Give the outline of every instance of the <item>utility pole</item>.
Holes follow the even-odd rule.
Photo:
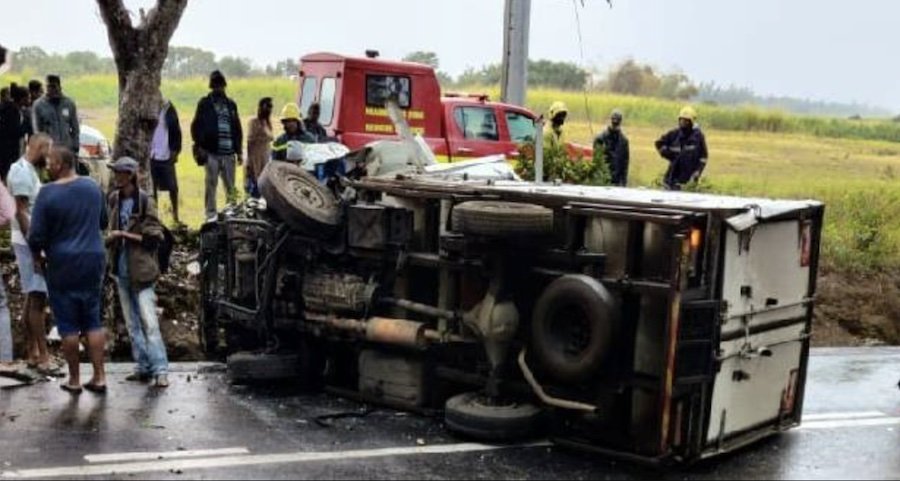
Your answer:
[[[525,102],[527,84],[531,6],[531,0],[505,0],[504,27],[504,45],[502,67],[501,94],[503,102],[523,106]]]

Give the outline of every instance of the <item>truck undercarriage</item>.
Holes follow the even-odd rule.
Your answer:
[[[823,208],[816,203],[758,205],[703,196],[697,199],[660,193],[409,177],[369,178],[344,182],[338,192],[329,191],[299,169],[285,164],[270,166],[262,185],[266,206],[254,202],[226,211],[202,233],[203,336],[208,353],[228,357],[231,376],[240,381],[293,377],[306,386],[408,411],[444,411],[447,428],[468,438],[501,441],[548,435],[558,443],[643,462],[689,462],[737,448],[760,438],[800,424]],[[785,261],[769,251],[786,248],[795,267],[798,288],[774,295],[765,287],[775,276],[765,256]]]

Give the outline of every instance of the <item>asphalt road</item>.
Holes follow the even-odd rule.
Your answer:
[[[325,478],[358,479],[646,479],[900,479],[900,349],[815,350],[811,368],[805,427],[768,440],[734,455],[673,472],[664,473],[568,451],[543,444],[499,448],[466,443],[447,435],[437,420],[385,410],[365,411],[364,406],[325,395],[303,396],[290,392],[230,387],[218,373],[197,374],[197,366],[177,365],[172,389],[160,394],[122,381],[129,366],[115,366],[110,395],[103,399],[86,393],[76,400],[61,392],[55,383],[0,390],[0,479],[156,479],[292,479]],[[319,417],[348,412],[354,416],[327,420]]]

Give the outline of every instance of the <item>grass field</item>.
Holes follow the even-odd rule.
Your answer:
[[[900,267],[900,124],[885,120],[858,121],[791,116],[781,112],[756,109],[699,106],[701,122],[707,135],[711,154],[707,177],[714,191],[727,194],[788,198],[813,198],[827,202],[826,240],[824,245],[826,262],[840,268],[860,271]],[[673,127],[680,104],[653,99],[594,94],[589,96],[586,109],[584,94],[535,89],[530,92],[528,103],[535,111],[543,111],[553,100],[564,100],[571,108],[570,138],[587,144],[602,126],[604,117],[613,108],[621,108],[626,114],[625,128],[632,145],[631,184],[636,187],[653,185],[667,167],[653,149],[653,141],[666,129]],[[109,76],[65,80],[65,89],[78,103],[86,122],[113,137],[116,113],[116,81]],[[273,96],[277,107],[295,96],[295,85],[287,79],[234,79],[229,86],[230,95],[238,102],[241,113],[248,117],[254,113],[258,99],[265,96]],[[184,220],[193,226],[199,225],[203,216],[203,171],[185,155],[178,166],[181,184]],[[199,79],[164,83],[163,90],[179,109],[184,124],[188,123],[196,102],[205,92],[205,80]],[[467,89],[495,93],[495,89]],[[162,209],[168,211],[168,201],[164,199]],[[220,193],[220,206],[225,194]]]

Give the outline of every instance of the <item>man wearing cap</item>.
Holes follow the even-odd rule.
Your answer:
[[[316,139],[304,130],[303,123],[299,107],[293,103],[288,103],[283,108],[281,114],[281,121],[285,132],[274,141],[272,149],[272,160],[281,161],[299,162],[304,159],[298,157],[298,144],[307,143],[315,143]]]
[[[193,141],[203,152],[206,162],[205,166],[206,172],[205,199],[207,218],[214,218],[217,213],[216,198],[219,176],[224,181],[229,202],[233,201],[236,195],[235,184],[236,161],[241,162],[242,155],[243,135],[241,121],[235,102],[226,96],[227,80],[221,72],[216,71],[211,74],[209,85],[211,93],[199,101],[191,128]]]
[[[697,123],[697,111],[692,107],[688,106],[681,110],[679,117],[679,127],[663,135],[655,144],[657,150],[661,156],[669,162],[669,167],[664,179],[664,187],[669,190],[681,190],[684,185],[698,183],[708,162],[708,152],[705,137]]]
[[[612,185],[626,187],[627,183],[630,158],[630,148],[628,140],[621,128],[624,117],[621,111],[615,109],[610,116],[610,123],[609,127],[597,136],[594,142],[594,150],[602,149],[604,157],[610,172]]]
[[[76,104],[72,99],[63,95],[60,76],[48,75],[47,79],[46,94],[33,104],[32,111],[33,133],[47,133],[53,140],[55,146],[66,147],[77,156],[80,149],[80,128]]]
[[[139,163],[131,158],[123,156],[110,166],[114,173],[115,190],[108,196],[108,209],[110,213],[111,229],[107,238],[109,261],[118,284],[119,297],[132,346],[132,355],[137,367],[127,380],[133,382],[151,382],[154,388],[168,388],[168,361],[166,348],[159,326],[155,288],[160,272],[157,250],[164,237],[156,208],[147,193],[141,191],[138,184]]]

